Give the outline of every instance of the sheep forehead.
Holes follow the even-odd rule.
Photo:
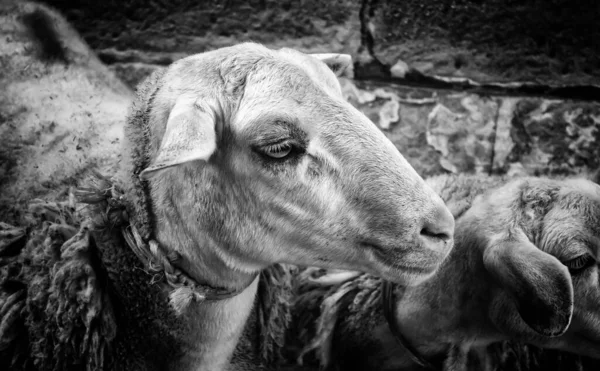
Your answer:
[[[538,246],[546,252],[558,257],[567,256],[571,253],[576,253],[575,249],[580,249],[585,247],[579,245],[588,238],[589,232],[584,219],[573,210],[560,207],[554,207],[545,215],[542,232],[542,243]]]
[[[375,134],[364,128],[361,120],[352,120],[357,117],[349,108],[349,104],[344,100],[335,74],[322,62],[306,54],[290,49],[271,50],[259,44],[245,43],[238,45],[188,57],[174,63],[165,79],[168,86],[160,94],[168,99],[162,99],[165,111],[177,95],[186,94],[198,94],[202,96],[214,96],[218,99],[233,103],[231,119],[228,124],[233,132],[242,133],[254,122],[259,122],[262,116],[281,116],[300,126],[310,139],[317,137],[321,132],[323,145],[332,142],[338,143],[341,131],[354,137],[370,138]],[[352,141],[348,139],[342,147],[349,147]],[[228,88],[235,93],[232,97],[227,95]]]
[[[600,242],[600,187],[592,182],[581,179],[564,181],[558,193],[558,198],[555,204],[545,217],[544,220],[545,231],[553,242],[553,245],[563,245],[555,248],[567,248],[574,241],[592,241]]]
[[[257,124],[268,124],[275,121],[282,121],[297,127],[306,133],[309,138],[317,137],[318,133],[333,130],[336,126],[334,122],[346,116],[343,106],[327,95],[305,85],[306,89],[298,88],[291,91],[282,87],[259,84],[246,86],[244,97],[239,103],[230,123],[231,129],[238,133],[254,132],[259,126],[265,129],[269,126]],[[276,94],[264,95],[266,90],[278,92]],[[333,123],[327,127],[321,124],[325,122]],[[303,97],[302,90],[309,96]]]
[[[302,67],[284,60],[272,60],[262,61],[261,66],[248,75],[244,89],[244,94],[237,108],[236,116],[232,123],[235,131],[242,131],[252,122],[256,122],[266,115],[272,116],[277,115],[290,118],[292,122],[303,124],[303,129],[310,131],[315,129],[315,123],[325,121],[336,121],[347,116],[341,96],[315,79],[311,72]]]
[[[333,72],[323,63],[317,59],[308,55],[292,49],[283,48],[277,51],[280,57],[284,60],[297,66],[306,72],[311,78],[315,82],[320,85],[325,89],[341,96],[341,87],[337,78]]]
[[[576,211],[582,214],[583,218],[591,218],[596,220],[597,222],[600,217],[600,186],[590,181],[583,179],[570,179],[563,183],[558,193],[558,205],[563,209]]]
[[[316,117],[325,115],[330,117],[341,114],[339,101],[343,100],[336,77],[328,67],[317,59],[303,53],[290,49],[271,50],[259,44],[245,43],[191,56],[178,61],[170,68],[167,80],[169,89],[162,89],[166,108],[177,94],[203,92],[209,96],[217,95],[217,99],[230,100],[222,92],[228,88],[232,91],[237,90],[242,91],[240,101],[233,97],[236,102],[236,117],[232,123],[232,130],[237,131],[243,130],[246,123],[254,121],[260,116],[266,113],[283,113],[288,116],[302,115]]]
[[[291,52],[274,54],[274,58],[260,60],[260,67],[253,69],[248,76],[246,89],[253,87],[263,95],[267,92],[274,98],[280,97],[281,95],[292,96],[300,100],[314,100],[319,95],[335,96],[339,100],[342,96],[337,79],[331,70],[318,60],[294,51],[298,56],[293,56]]]

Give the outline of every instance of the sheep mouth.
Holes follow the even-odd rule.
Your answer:
[[[407,265],[405,257],[403,253],[391,251],[376,244],[372,243],[362,243],[361,245],[371,251],[375,261],[386,266],[388,271],[390,272],[394,271],[404,275],[424,276],[434,273],[440,266],[439,262],[428,264],[415,264]]]

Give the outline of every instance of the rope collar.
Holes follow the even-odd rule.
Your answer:
[[[164,282],[174,289],[169,295],[169,302],[177,314],[182,314],[191,302],[213,301],[229,299],[241,293],[252,284],[259,274],[254,275],[243,287],[237,289],[219,288],[199,283],[176,265],[182,258],[176,251],[168,251],[160,246],[156,240],[145,241],[124,211],[126,207],[126,199],[123,191],[115,184],[100,174],[96,174],[97,179],[94,187],[81,188],[76,191],[81,202],[95,206],[91,211],[92,220],[98,218],[100,224],[109,224],[115,226],[120,226],[121,233],[128,246],[142,263],[146,271],[153,275],[151,283]]]
[[[404,349],[414,363],[425,369],[435,371],[441,368],[436,367],[419,353],[409,342],[403,335],[397,323],[395,314],[396,312],[396,302],[394,298],[394,284],[384,280],[382,290],[382,296],[384,315],[390,329],[394,337],[397,341],[400,347]]]
[[[175,290],[169,295],[171,304],[180,315],[191,302],[213,301],[229,299],[240,294],[252,284],[258,275],[258,273],[251,278],[245,285],[237,289],[220,288],[198,283],[180,268],[174,266],[174,263],[181,257],[175,252],[164,253],[164,251],[155,240],[151,240],[146,244],[137,230],[132,224],[121,229],[122,234],[129,247],[144,264],[148,271],[154,275],[152,282],[157,282],[162,278],[160,273],[164,274],[165,282]]]

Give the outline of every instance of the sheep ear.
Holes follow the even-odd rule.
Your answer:
[[[529,241],[522,230],[517,230],[510,236],[501,238],[488,245],[484,253],[484,265],[493,278],[506,290],[514,301],[510,307],[515,308],[521,318],[528,326],[539,334],[546,336],[558,336],[564,333],[569,327],[573,312],[574,301],[572,281],[567,268],[556,258],[540,250]]]
[[[351,78],[353,77],[353,66],[352,59],[351,55],[347,54],[331,53],[319,53],[310,55],[314,57],[325,63],[334,73],[338,77],[343,76]]]
[[[147,168],[140,173],[140,177],[146,179],[153,173],[158,170],[192,161],[199,160],[207,161],[216,149],[216,116],[214,111],[206,106],[188,99],[179,99],[170,113],[162,141],[155,159]]]

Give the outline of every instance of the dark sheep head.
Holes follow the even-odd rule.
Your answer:
[[[595,355],[585,350],[587,345],[591,350],[600,340],[600,289],[598,279],[598,258],[600,251],[600,186],[584,179],[554,180],[530,178],[513,182],[499,189],[481,196],[475,200],[470,212],[465,215],[483,242],[483,260],[485,268],[498,286],[488,312],[491,320],[499,330],[513,338],[547,347],[556,347],[590,355]]]

